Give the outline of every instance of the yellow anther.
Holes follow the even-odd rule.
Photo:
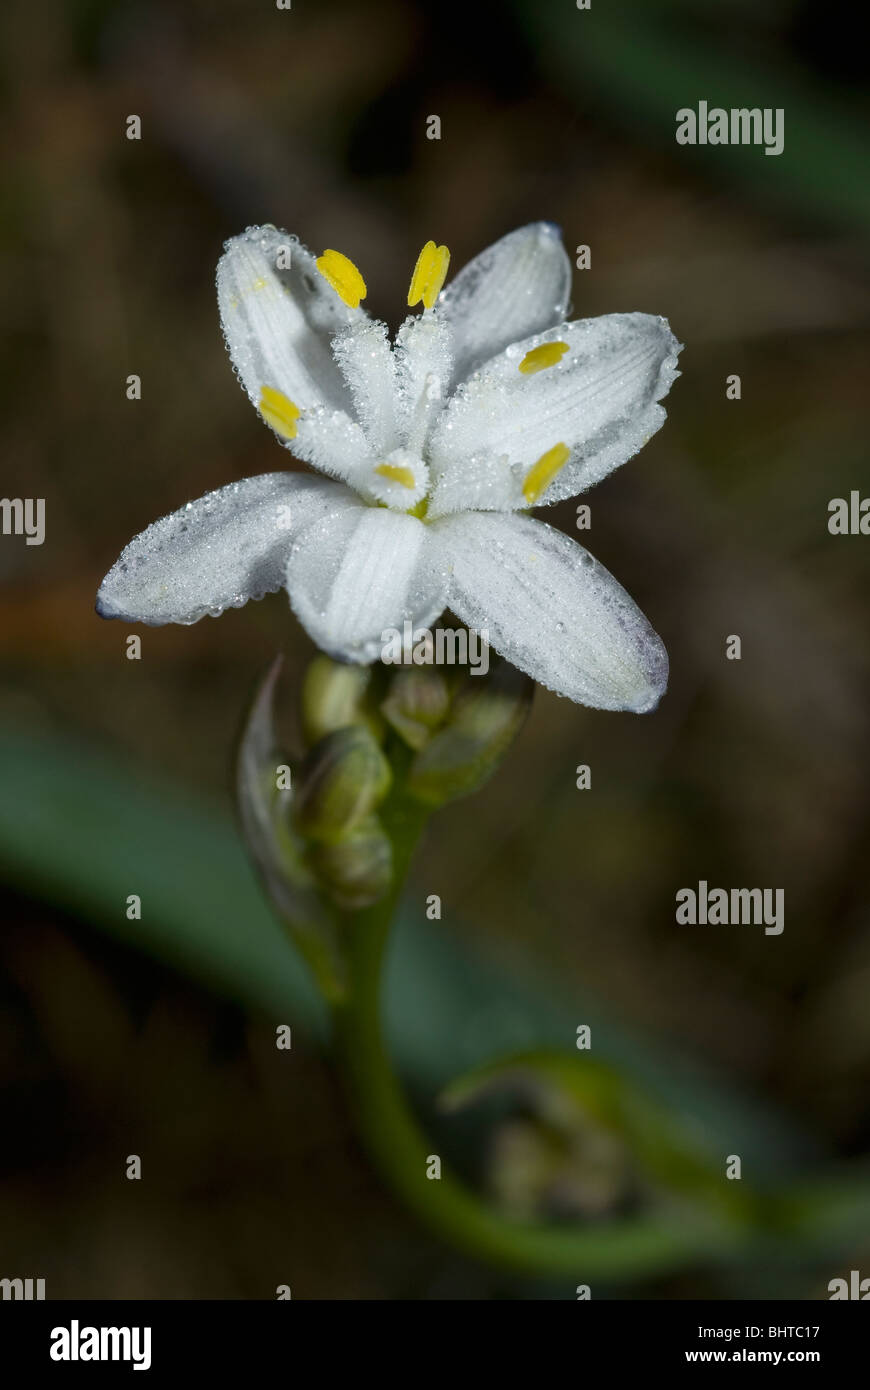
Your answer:
[[[301,413],[300,409],[283,393],[267,385],[262,385],[259,407],[260,412],[268,424],[281,436],[288,439],[295,438],[297,431],[296,422]]]
[[[524,498],[532,506],[544,492],[570,456],[570,449],[561,441],[545,453],[531,466],[524,480],[522,489]]]
[[[412,277],[407,300],[408,306],[413,307],[422,299],[425,309],[432,308],[443,286],[449,265],[450,253],[446,246],[437,246],[431,239],[423,247],[418,257]]]
[[[352,308],[358,308],[360,301],[367,295],[367,287],[360,272],[351,260],[341,253],[328,248],[316,262],[317,269],[339,296],[345,304]]]
[[[376,466],[374,470],[379,475],[399,483],[409,489],[414,489],[418,483],[411,468],[406,466],[386,463],[382,463]]]
[[[519,364],[519,371],[524,374],[533,374],[557,364],[569,349],[569,344],[561,341],[542,343],[527,352]]]

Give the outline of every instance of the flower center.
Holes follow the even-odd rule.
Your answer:
[[[347,474],[347,481],[372,503],[423,518],[428,505],[429,469],[423,455],[432,420],[443,406],[445,381],[449,375],[450,347],[445,325],[431,312],[442,289],[450,261],[449,249],[430,240],[421,249],[412,275],[407,298],[409,308],[423,302],[424,314],[406,320],[392,349],[383,324],[353,324],[333,348],[352,393],[361,424],[375,462],[360,460],[358,471]],[[368,291],[359,269],[345,255],[329,248],[316,262],[318,271],[346,306],[356,310]],[[534,506],[570,457],[570,449],[562,441],[550,447],[516,479],[523,498],[519,505]],[[265,383],[261,388],[260,413],[284,440],[295,440],[302,410],[283,393]],[[570,344],[559,340],[545,342],[527,351],[518,364],[518,372],[525,377],[558,367]]]
[[[405,512],[414,510],[426,499],[429,483],[429,470],[424,460],[406,448],[398,448],[389,453],[385,460],[375,465],[367,490],[379,502],[388,507]]]

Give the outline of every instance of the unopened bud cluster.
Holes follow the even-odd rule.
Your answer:
[[[246,831],[272,897],[282,914],[320,938],[327,930],[319,915],[330,907],[353,912],[377,903],[391,888],[394,875],[394,848],[385,811],[415,805],[418,815],[477,789],[496,768],[523,722],[531,702],[533,682],[505,663],[497,660],[483,678],[459,669],[366,667],[339,663],[321,655],[312,660],[302,684],[300,710],[306,755],[292,764],[292,795],[274,793],[275,763],[288,761],[279,753],[271,702],[278,668],[274,667],[259,696],[247,728],[240,767],[240,799]]]
[[[313,745],[302,765],[291,817],[295,829],[309,843],[308,861],[331,900],[344,909],[362,908],[377,900],[389,887],[392,875],[392,846],[376,812],[390,790],[393,771],[378,741],[363,722],[330,731]]]
[[[310,664],[302,691],[302,725],[309,749],[298,775],[292,813],[293,830],[308,843],[307,862],[329,898],[339,907],[352,910],[375,903],[390,887],[393,869],[392,845],[378,812],[391,794],[434,808],[476,789],[495,768],[526,717],[533,683],[505,663],[497,663],[485,678],[470,679],[466,672],[433,668],[386,669],[343,665],[321,655]]]

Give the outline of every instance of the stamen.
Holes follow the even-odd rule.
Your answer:
[[[438,246],[431,239],[423,246],[416,263],[408,294],[407,302],[409,307],[416,305],[422,298],[425,309],[432,308],[444,284],[450,260],[450,253],[446,245]]]
[[[533,505],[544,492],[570,456],[570,449],[561,441],[545,453],[531,466],[524,480],[522,488],[523,495],[529,505]]]
[[[417,485],[417,481],[411,468],[403,465],[384,463],[375,466],[374,473],[399,483],[412,491]]]
[[[341,253],[328,248],[316,261],[317,269],[348,307],[357,308],[360,302],[367,294],[367,287],[361,274],[352,261]]]
[[[541,344],[527,352],[519,364],[519,371],[524,374],[532,374],[557,364],[569,349],[569,344],[561,341],[555,341]]]
[[[296,422],[301,414],[300,409],[283,393],[267,385],[262,385],[259,407],[260,412],[266,422],[281,436],[288,439],[295,438],[297,431]]]

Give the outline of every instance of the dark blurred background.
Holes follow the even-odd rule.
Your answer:
[[[318,1042],[319,1017],[296,962],[285,965],[231,827],[230,754],[245,701],[277,648],[287,652],[286,701],[311,649],[281,595],[190,628],[143,629],[142,661],[125,659],[127,628],[94,617],[97,582],[136,531],[204,491],[287,463],[234,381],[218,325],[213,274],[223,238],[264,220],[350,255],[366,274],[369,308],[397,327],[415,254],[430,236],[451,246],[454,269],[515,225],[545,217],[592,250],[592,270],[574,272],[574,316],[637,310],[665,314],[686,347],[664,427],[639,456],[593,492],[589,548],[622,580],[671,651],[671,690],[654,716],[590,712],[542,692],[512,758],[484,792],[434,821],[409,892],[406,951],[390,1025],[407,1080],[423,1094],[488,1052],[541,1040],[558,999],[569,1027],[591,1020],[610,1058],[667,1098],[719,1151],[747,1153],[766,1175],[828,1171],[866,1156],[870,1137],[870,920],[868,916],[868,538],[828,534],[828,500],[870,490],[867,450],[867,106],[857,7],[778,0],[643,0],[423,4],[420,0],[296,0],[286,12],[263,0],[31,5],[12,0],[3,7],[2,494],[47,499],[45,545],[3,536],[0,842],[4,921],[0,947],[0,1276],[46,1277],[48,1297],[272,1298],[279,1282],[310,1298],[572,1297],[558,1284],[521,1281],[462,1260],[418,1228],[369,1173]],[[870,1232],[858,1228],[839,1262],[662,1271],[595,1290],[621,1297],[824,1297],[831,1276],[870,1265]],[[704,877],[711,885],[784,887],[786,932],[675,925],[674,892]],[[676,146],[674,111],[699,102],[785,108],[785,150]],[[498,1140],[433,1118],[484,1184]],[[292,1055],[275,1051],[275,1023],[296,1023]],[[426,932],[441,991],[414,952]],[[426,894],[443,896],[443,922],[423,922]],[[126,894],[143,894],[143,922],[125,920]],[[126,1154],[142,1155],[143,1181],[125,1180]],[[592,765],[592,791],[575,789],[577,764]],[[742,636],[742,661],[725,660],[727,635]],[[125,399],[128,374],[142,376],[142,401]],[[124,138],[128,114],[142,117],[142,141]],[[740,374],[743,399],[726,401],[725,378]],[[573,530],[571,502],[546,518]],[[441,116],[442,140],[426,139],[427,115]],[[480,988],[464,994],[472,958]]]

